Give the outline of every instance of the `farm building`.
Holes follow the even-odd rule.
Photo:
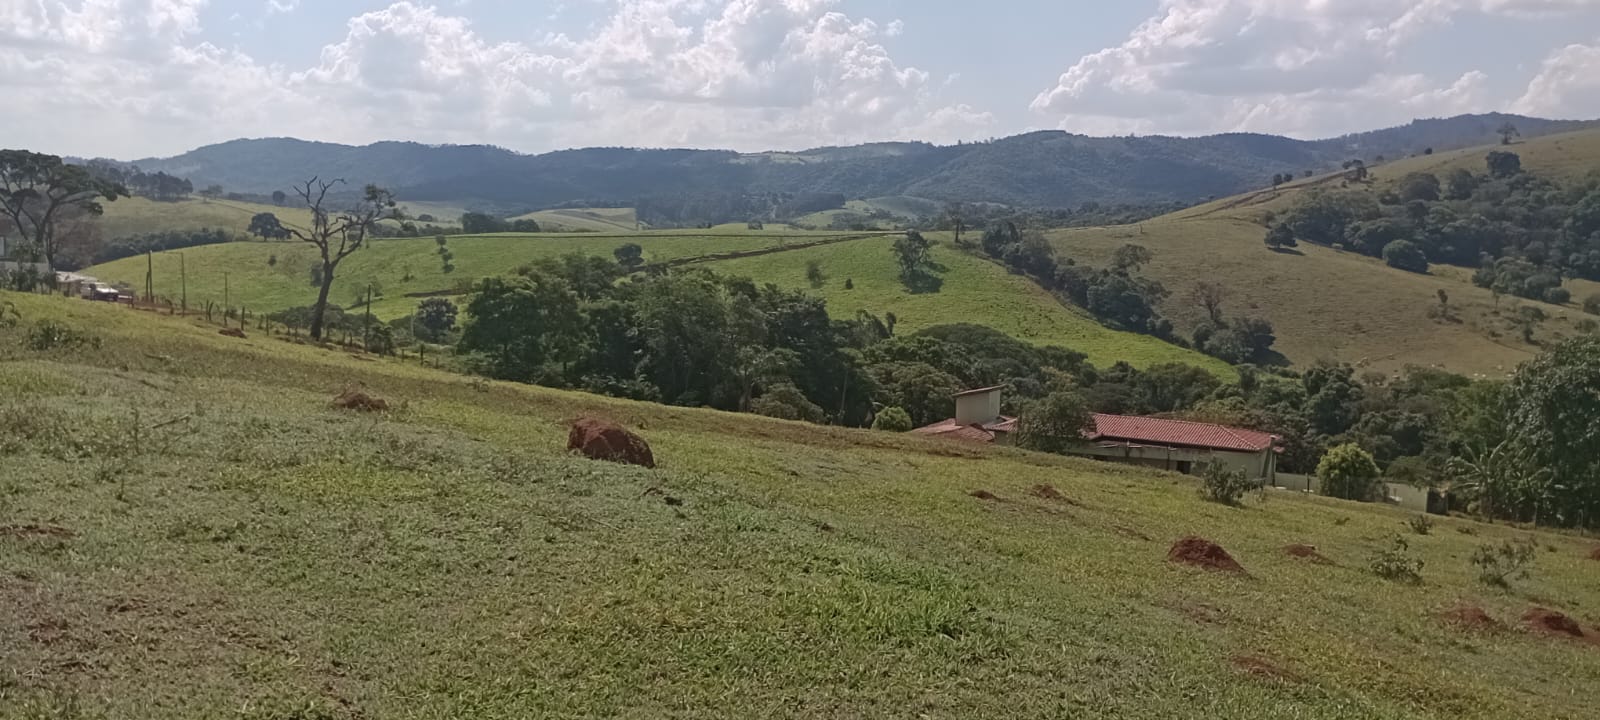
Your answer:
[[[1010,437],[1016,430],[1017,419],[1001,415],[1001,394],[1004,387],[990,387],[958,393],[955,397],[956,417],[911,431],[915,434],[957,440],[998,444],[1010,444]]]
[[[1200,474],[1213,464],[1220,464],[1228,469],[1244,471],[1247,478],[1264,480],[1269,484],[1274,482],[1281,437],[1262,432],[1211,424],[1156,418],[1097,414],[1093,416],[1094,429],[1086,434],[1086,443],[1074,449],[1073,453],[1103,460],[1159,468],[1186,474]]]
[[[1214,463],[1245,472],[1247,477],[1274,483],[1281,438],[1268,433],[1210,424],[1157,418],[1096,414],[1093,418],[1093,428],[1084,433],[1083,441],[1068,452],[1105,461],[1153,467],[1186,474],[1200,474]],[[956,417],[915,430],[913,434],[973,442],[1008,444],[1017,428],[1017,418],[1001,415],[1001,387],[968,390],[955,396]]]

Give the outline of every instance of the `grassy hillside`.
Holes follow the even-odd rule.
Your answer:
[[[1228,289],[1227,313],[1261,315],[1275,323],[1279,350],[1298,364],[1324,359],[1352,362],[1380,371],[1392,371],[1407,364],[1436,365],[1462,373],[1501,376],[1538,352],[1541,346],[1524,343],[1512,320],[1519,305],[1538,304],[1551,317],[1534,336],[1539,344],[1578,334],[1574,324],[1583,316],[1575,307],[1557,307],[1506,297],[1497,304],[1489,291],[1472,286],[1469,270],[1438,265],[1426,276],[1390,268],[1377,259],[1304,244],[1294,253],[1271,252],[1263,244],[1265,213],[1287,211],[1304,191],[1338,184],[1338,178],[1325,176],[1205,204],[1134,226],[1062,230],[1049,234],[1058,249],[1069,256],[1098,263],[1123,243],[1138,243],[1157,254],[1146,271],[1173,292],[1164,310],[1186,332],[1202,319],[1201,309],[1186,296],[1199,281],[1219,282]],[[1527,170],[1555,177],[1570,177],[1590,170],[1600,158],[1600,130],[1539,138],[1514,145]],[[1443,172],[1458,165],[1480,171],[1488,147],[1404,159],[1372,168],[1375,194],[1411,171]],[[1439,289],[1446,291],[1460,315],[1460,323],[1428,318]],[[1584,297],[1580,282],[1575,284],[1574,298]]]
[[[544,210],[523,215],[513,219],[533,219],[539,223],[541,230],[548,232],[599,232],[603,233],[632,232],[638,230],[637,215],[633,208],[585,208],[573,209]]]
[[[1066,307],[1030,281],[1010,274],[999,266],[941,244],[934,250],[934,260],[945,267],[943,288],[937,293],[911,294],[900,281],[889,237],[713,263],[718,272],[747,276],[788,287],[803,288],[827,299],[831,313],[846,316],[864,310],[880,315],[893,312],[903,333],[938,324],[973,323],[985,325],[1032,343],[1060,345],[1085,353],[1095,365],[1106,367],[1122,359],[1140,367],[1167,362],[1180,362],[1207,367],[1221,374],[1229,371],[1225,363],[1147,336],[1110,330],[1080,311]],[[813,287],[806,278],[807,264],[815,259],[828,279],[821,288]],[[853,289],[844,288],[847,280],[853,284]]]
[[[889,226],[903,225],[939,213],[941,205],[935,201],[907,196],[887,196],[876,198],[848,201],[844,208],[816,212],[795,219],[793,223],[803,226],[826,228],[833,226],[836,221],[846,225],[853,223],[874,224]],[[879,211],[887,212],[895,217],[895,221],[875,220],[871,214]]]
[[[245,235],[253,215],[265,212],[273,213],[286,225],[304,227],[310,224],[310,215],[308,210],[225,200],[188,199],[173,203],[153,201],[142,197],[131,197],[104,204],[105,212],[98,222],[103,238],[112,239],[133,235],[172,230],[193,230],[205,228],[219,228]]]
[[[1532,533],[1448,518],[1410,547],[1426,563],[1419,586],[1380,581],[1365,566],[1406,516],[1387,509],[1281,493],[1238,510],[1201,502],[1191,480],[1152,471],[499,384],[255,337],[238,341],[181,321],[67,299],[0,294],[21,309],[23,327],[0,330],[0,608],[0,714],[17,717],[415,717],[749,717],[1430,718],[1592,718],[1600,651],[1582,641],[1528,633],[1518,619],[1533,604],[1558,609],[1591,626],[1600,621],[1594,541],[1542,533],[1535,575],[1505,591],[1479,585],[1467,560],[1476,546]],[[573,459],[563,451],[567,420],[600,415],[643,429],[662,466],[652,471]],[[1191,532],[1221,542],[1246,568],[1245,577],[1208,572],[1165,561],[1172,540]],[[23,337],[46,319],[94,334],[100,347],[33,351]],[[331,396],[354,385],[399,407],[373,416],[332,409]],[[1503,629],[1473,630],[1438,617],[1461,605],[1481,606]],[[1314,544],[1330,565],[1287,556],[1289,543]],[[1065,499],[1032,494],[1046,484]]]
[[[402,200],[399,204],[406,215],[414,220],[422,215],[430,215],[435,219],[430,223],[444,227],[459,226],[460,216],[469,211],[465,203],[445,201],[428,201]]]
[[[630,241],[643,245],[647,261],[655,262],[710,253],[763,248],[783,241],[784,235],[689,235],[665,234],[645,236],[553,235],[452,236],[447,242],[455,269],[446,274],[434,238],[377,240],[342,263],[332,302],[349,307],[369,283],[377,283],[384,298],[374,304],[374,313],[384,318],[404,316],[413,310],[419,301],[404,294],[448,290],[458,283],[506,273],[535,259],[577,252],[609,256],[615,248]],[[286,242],[250,242],[200,247],[181,251],[154,255],[155,294],[177,299],[181,291],[181,270],[186,271],[190,307],[198,307],[208,300],[222,305],[226,288],[231,305],[269,311],[313,303],[317,292],[310,282],[311,268],[319,263],[316,249],[309,244]],[[146,259],[139,256],[97,266],[85,271],[93,276],[142,288],[146,271]]]

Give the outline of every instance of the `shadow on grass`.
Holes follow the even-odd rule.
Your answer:
[[[932,294],[940,292],[944,283],[943,278],[939,276],[948,269],[943,265],[936,263],[930,263],[922,267],[902,273],[901,279],[906,288],[913,294]]]
[[[1275,253],[1286,255],[1300,256],[1304,256],[1303,252],[1295,248],[1273,247],[1269,247],[1269,250]]]

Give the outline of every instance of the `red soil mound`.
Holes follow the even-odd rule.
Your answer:
[[[0,536],[8,536],[20,538],[37,537],[72,538],[77,534],[70,529],[51,525],[27,524],[25,525],[12,525],[0,526]]]
[[[390,410],[390,405],[384,400],[367,394],[358,390],[349,389],[344,391],[334,399],[333,406],[337,408],[366,412],[380,412]]]
[[[1043,499],[1058,501],[1065,501],[1067,498],[1051,485],[1045,484],[1040,484],[1032,487],[1029,491],[1030,495]]]
[[[999,497],[986,490],[979,489],[968,492],[968,495],[974,498],[987,501],[999,501]]]
[[[1250,675],[1262,678],[1291,682],[1301,682],[1302,678],[1298,674],[1280,667],[1272,661],[1258,656],[1248,656],[1240,655],[1230,658],[1230,662],[1238,669]]]
[[[612,422],[591,418],[581,418],[573,423],[569,433],[568,449],[580,451],[587,458],[655,468],[656,464],[649,444],[640,436]]]
[[[1177,541],[1169,551],[1168,560],[1211,570],[1238,573],[1244,573],[1243,568],[1219,545],[1199,537],[1191,536]]]
[[[224,336],[242,339],[246,339],[246,335],[242,329],[233,328],[221,329],[218,334]]]
[[[1591,560],[1595,560],[1600,561],[1600,547],[1596,547],[1590,554],[1589,557]]]
[[[1333,564],[1325,556],[1321,555],[1315,546],[1300,544],[1292,544],[1284,548],[1284,553],[1292,557],[1306,559],[1318,564]]]
[[[1480,607],[1468,605],[1464,605],[1438,613],[1437,617],[1449,624],[1471,630],[1490,631],[1499,631],[1504,629],[1504,625],[1490,615]]]
[[[1530,609],[1524,614],[1523,619],[1531,629],[1543,634],[1569,637],[1583,639],[1586,635],[1578,622],[1560,612],[1544,608],[1535,607]]]

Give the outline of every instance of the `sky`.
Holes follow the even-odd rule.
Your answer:
[[[168,155],[240,137],[290,137],[355,144],[385,140],[496,145],[530,153],[585,146],[710,147],[750,151],[903,140],[955,143],[1052,128],[1093,135],[1194,135],[1241,131],[1318,138],[1470,112],[1503,111],[1557,118],[1600,119],[1600,0],[771,0],[0,0],[0,147],[126,159]]]

